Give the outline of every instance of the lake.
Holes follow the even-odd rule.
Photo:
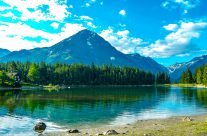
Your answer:
[[[91,88],[74,88],[63,90],[0,90],[0,135],[36,135],[33,131],[34,124],[39,121],[45,121],[48,127],[46,131],[48,132],[55,131],[64,130],[68,128],[86,128],[107,125],[122,125],[135,122],[138,120],[162,118],[165,118],[173,116],[182,116],[203,114],[207,113],[207,89],[186,88],[172,87],[95,87]]]

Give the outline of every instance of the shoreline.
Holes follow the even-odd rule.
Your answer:
[[[121,87],[152,87],[161,86],[159,85],[78,85],[62,86],[57,85],[55,86],[50,86],[38,85],[40,86],[34,85],[35,86],[30,85],[32,86],[23,86],[18,88],[12,87],[0,87],[0,90],[25,90],[40,89],[64,89],[79,88],[95,87],[99,88],[97,87],[118,87],[116,88]],[[162,85],[163,87],[165,86],[163,85]]]
[[[200,88],[203,89],[201,88],[206,89],[207,87],[207,86],[200,84],[169,84],[171,85],[167,85],[165,86],[176,87],[190,88]]]
[[[140,120],[132,124],[130,124],[119,126],[108,126],[98,127],[86,129],[79,129],[80,133],[73,134],[65,131],[47,133],[44,135],[49,136],[78,136],[94,136],[103,134],[109,130],[114,130],[119,133],[117,136],[202,136],[207,135],[207,114],[203,115],[199,115],[191,116],[187,119],[186,116],[178,116],[160,119],[156,119]],[[67,130],[71,129],[73,128],[67,128],[69,129]],[[74,128],[77,129],[79,128]]]
[[[199,84],[155,84],[151,85],[71,85],[66,86],[52,85],[54,86],[39,85],[23,86],[18,88],[12,87],[1,87],[0,85],[0,90],[25,90],[42,89],[46,89],[44,90],[51,89],[55,90],[59,89],[63,89],[80,88],[95,87],[99,88],[97,87],[116,87],[114,88],[123,87],[175,87],[192,88],[201,88],[206,89],[207,87],[207,86]]]

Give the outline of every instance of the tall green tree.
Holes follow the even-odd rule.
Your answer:
[[[193,77],[193,75],[190,69],[188,68],[186,72],[186,83],[193,83],[194,82]]]
[[[186,72],[183,72],[181,76],[180,82],[184,84],[187,83],[187,76]]]
[[[0,71],[0,85],[4,85],[7,78],[7,76],[5,72],[4,71]]]
[[[181,76],[181,81],[179,82],[186,84],[190,83],[188,84],[193,83],[194,83],[193,75],[190,69],[188,67],[187,71],[184,71]]]
[[[203,79],[202,70],[201,68],[197,68],[195,73],[195,77],[194,77],[197,84],[202,84],[202,79],[203,81],[202,77]]]
[[[207,86],[207,65],[205,65],[203,71],[203,84]]]
[[[39,70],[37,65],[38,64],[32,63],[29,68],[28,75],[27,75],[29,79],[32,83],[39,83],[40,75]]]
[[[170,77],[167,73],[163,72],[158,72],[156,76],[156,83],[159,84],[169,84],[170,82]]]

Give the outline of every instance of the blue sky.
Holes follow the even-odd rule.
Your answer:
[[[74,34],[83,29],[88,29],[96,32],[112,44],[115,48],[124,53],[138,53],[144,56],[148,56],[153,58],[160,63],[166,66],[179,62],[184,62],[189,60],[196,56],[207,54],[207,0],[67,0],[0,0],[0,48],[5,48],[11,50],[31,49],[37,47],[46,47],[51,46],[60,41]]]

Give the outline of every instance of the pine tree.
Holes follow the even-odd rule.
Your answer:
[[[184,84],[187,83],[187,79],[186,81],[187,76],[186,72],[183,72],[181,76],[181,81],[180,82]]]
[[[191,70],[188,68],[186,72],[186,83],[193,83],[193,76]]]
[[[201,68],[197,68],[195,74],[195,80],[197,84],[202,84],[202,72]]]
[[[205,65],[203,71],[203,83],[206,87],[207,85],[207,65]]]

